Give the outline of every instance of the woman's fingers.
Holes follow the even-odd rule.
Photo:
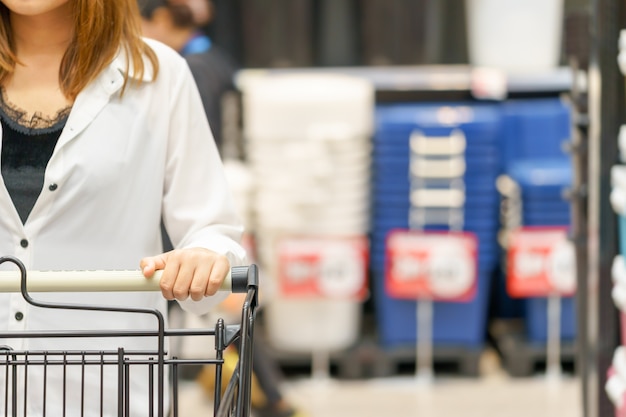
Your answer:
[[[183,301],[190,297],[195,301],[200,301],[203,297],[213,295],[218,291],[230,269],[229,260],[224,256],[203,248],[191,248],[189,249],[176,250],[152,257],[148,257],[141,260],[140,265],[145,276],[150,278],[156,270],[163,270],[160,286],[163,295],[165,299]]]

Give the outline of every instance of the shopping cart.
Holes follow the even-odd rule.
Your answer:
[[[255,265],[233,268],[221,289],[239,293],[247,293],[242,309],[241,324],[227,326],[222,319],[218,319],[214,329],[166,329],[166,320],[160,311],[151,309],[54,303],[35,299],[31,293],[60,292],[159,291],[158,274],[152,279],[147,279],[138,271],[63,271],[59,272],[27,271],[18,259],[11,257],[0,257],[0,263],[14,263],[18,270],[0,272],[0,292],[20,292],[25,300],[35,308],[124,313],[155,316],[156,324],[153,330],[96,330],[0,331],[0,341],[7,344],[0,347],[0,410],[0,416],[33,416],[32,403],[36,402],[37,414],[44,416],[114,416],[135,417],[141,415],[162,417],[179,415],[179,382],[185,366],[215,365],[214,417],[248,417],[250,413],[253,332],[258,296],[258,271]],[[120,347],[108,350],[74,348],[58,350],[17,350],[10,347],[10,341],[18,339],[59,340],[71,343],[75,340],[122,340],[135,337],[153,338],[157,348],[149,351],[134,351]],[[211,336],[215,340],[214,354],[201,359],[177,358],[169,353],[167,347],[171,339],[191,336]],[[233,345],[238,349],[240,359],[235,371],[223,390],[222,384],[223,350]],[[146,391],[145,412],[137,413],[132,380],[138,375],[148,378]],[[79,373],[77,388],[66,383],[67,375]],[[60,375],[61,387],[51,384],[49,379],[52,374]],[[110,398],[104,390],[115,384],[116,398]],[[60,409],[50,410],[47,403],[53,396]],[[95,386],[100,393],[89,398],[85,391]]]

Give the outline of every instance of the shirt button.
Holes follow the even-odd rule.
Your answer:
[[[27,248],[29,244],[28,240],[24,239],[23,238],[20,242],[21,247],[26,248]]]
[[[24,316],[22,312],[18,311],[17,313],[16,311],[14,318],[15,316],[15,320],[20,321],[22,320]]]
[[[53,183],[49,185],[49,189],[50,191],[54,191],[57,190],[58,186],[56,183]]]

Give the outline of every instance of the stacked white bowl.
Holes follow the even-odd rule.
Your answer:
[[[277,260],[276,245],[281,238],[298,236],[307,237],[353,237],[366,236],[369,228],[371,140],[374,112],[374,89],[370,82],[363,79],[336,74],[303,72],[265,75],[248,81],[243,88],[243,111],[246,158],[253,176],[254,188],[251,205],[258,256],[265,280],[277,277]],[[353,343],[358,335],[360,303],[353,300],[325,298],[292,299],[276,292],[267,305],[267,326],[270,342],[287,350],[308,351],[315,349],[336,350]]]

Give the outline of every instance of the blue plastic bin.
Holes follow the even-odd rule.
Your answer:
[[[427,136],[448,136],[454,128],[462,131],[466,140],[466,171],[464,178],[466,197],[464,209],[464,229],[476,233],[479,241],[478,253],[479,271],[477,297],[469,302],[457,303],[436,302],[434,309],[434,343],[475,348],[484,345],[486,334],[487,312],[491,275],[498,262],[497,234],[499,215],[499,199],[495,185],[500,169],[501,118],[499,106],[494,104],[453,103],[439,104],[406,104],[380,105],[376,111],[376,132],[374,138],[372,181],[371,267],[374,292],[375,312],[380,343],[386,347],[396,347],[416,343],[416,301],[391,298],[386,294],[384,284],[385,240],[389,231],[399,228],[408,229],[411,209],[409,170],[411,134],[418,131]],[[445,228],[441,226],[431,226],[426,229]]]
[[[571,109],[564,101],[558,98],[543,98],[539,99],[517,99],[505,101],[502,105],[502,117],[504,129],[503,142],[503,162],[506,168],[513,162],[519,160],[537,160],[546,158],[569,159],[562,149],[563,143],[571,139]]]
[[[568,203],[563,199],[562,190],[570,186],[572,178],[572,167],[569,158],[544,158],[542,159],[514,161],[509,168],[509,175],[521,186],[523,203],[523,221],[525,226],[568,226],[572,222]],[[547,336],[547,300],[543,298],[529,298],[524,301],[524,315],[528,341],[536,343],[545,343]],[[561,339],[566,340],[573,340],[576,335],[576,326],[574,302],[572,298],[563,298],[561,308]]]

